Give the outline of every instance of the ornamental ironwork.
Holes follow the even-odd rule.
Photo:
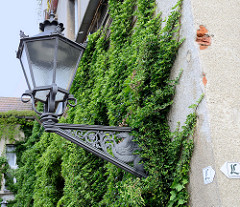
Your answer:
[[[53,132],[76,144],[81,147],[90,152],[100,157],[129,172],[139,177],[146,177],[143,166],[141,163],[141,158],[137,153],[140,149],[137,144],[137,143],[133,141],[133,137],[130,133],[132,128],[128,127],[117,127],[94,125],[87,125],[69,124],[65,124],[57,123],[51,126],[49,125],[45,125],[45,130],[49,132]]]

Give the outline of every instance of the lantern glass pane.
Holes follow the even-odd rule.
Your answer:
[[[40,40],[29,42],[27,44],[33,73],[35,79],[36,87],[47,86],[52,85],[53,81],[53,69],[55,47],[56,43],[56,39],[47,39],[43,40]]]
[[[35,98],[42,101],[42,102],[46,102],[50,92],[50,90],[43,90],[41,91],[37,91],[35,95]],[[56,95],[56,101],[59,102],[63,101],[63,100],[65,96],[65,94],[58,91]]]
[[[30,86],[29,90],[32,90],[33,88],[33,83],[30,71],[29,63],[28,62],[26,53],[25,48],[24,48],[21,55],[21,61],[23,68],[26,80],[29,84],[29,88]]]
[[[64,94],[60,92],[58,92],[56,96],[56,101],[58,102],[59,101],[63,101],[65,94]]]
[[[35,98],[44,102],[48,101],[47,100],[47,98],[50,92],[50,90],[44,90],[40,91],[37,91],[35,95]]]
[[[81,53],[82,50],[79,48],[74,47],[71,45],[60,39],[59,42],[59,44],[57,56],[57,61],[56,80],[56,84],[60,87],[68,91],[70,89],[72,81],[74,77],[76,68],[78,63],[79,57]]]

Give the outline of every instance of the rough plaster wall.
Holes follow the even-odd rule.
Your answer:
[[[192,159],[191,166],[189,190],[190,194],[190,206],[198,207],[203,206],[207,207],[212,206],[216,207],[221,205],[221,201],[219,193],[218,180],[216,176],[212,184],[204,185],[203,178],[202,169],[210,165],[214,170],[216,169],[211,134],[209,118],[209,111],[207,103],[207,93],[204,85],[209,84],[203,81],[203,64],[200,55],[199,47],[195,40],[196,40],[196,34],[197,28],[192,11],[192,4],[191,0],[184,0],[183,4],[181,22],[182,26],[180,32],[181,38],[186,38],[180,49],[175,64],[172,70],[172,78],[177,77],[181,68],[183,71],[179,84],[176,88],[176,94],[174,99],[174,103],[171,108],[169,119],[171,130],[174,131],[177,126],[177,122],[179,122],[183,125],[188,114],[192,112],[188,107],[196,102],[204,92],[205,97],[199,106],[197,112],[198,116],[197,127],[194,139],[195,147]],[[176,4],[177,0],[172,0],[168,1],[162,0],[157,0],[158,12],[161,11],[163,18],[169,15],[172,7]]]
[[[58,3],[57,11],[58,17],[58,21],[64,24],[65,29],[63,32],[64,35],[68,38],[74,41],[75,41],[75,26],[77,26],[79,28],[82,23],[83,18],[85,14],[86,10],[90,0],[77,0],[78,2],[77,7],[78,5],[78,20],[77,24],[79,25],[75,25],[75,5],[74,1],[59,0]]]
[[[82,18],[82,13],[81,9],[82,7],[81,2],[83,1],[79,0],[78,1],[78,5],[77,3],[78,7],[78,10],[77,8],[78,14],[78,24],[77,27],[79,31],[79,29],[81,24]]]
[[[58,2],[57,13],[58,21],[64,24],[65,31],[64,29],[63,34],[68,38],[74,41],[75,37],[75,22],[72,20],[76,19],[74,17],[75,13],[74,6],[74,2],[70,1],[63,0],[59,0]]]
[[[240,141],[239,137],[240,131],[240,95],[239,91],[240,85],[240,72],[239,68],[240,64],[240,44],[239,40],[240,36],[240,26],[239,22],[240,16],[240,0],[210,0],[204,1],[196,0],[192,0],[192,5],[194,17],[194,25],[195,29],[199,27],[199,25],[204,25],[207,29],[209,34],[212,38],[212,45],[199,53],[202,65],[202,69],[205,74],[207,79],[206,90],[206,96],[211,132],[211,141],[213,148],[215,163],[216,177],[218,181],[219,189],[219,196],[221,199],[221,206],[227,207],[230,206],[236,207],[240,206],[240,197],[239,195],[240,183],[239,179],[228,179],[220,170],[221,166],[227,161],[234,162],[240,162]]]
[[[58,22],[60,22],[64,24],[65,30],[63,31],[64,35],[66,35],[67,21],[67,1],[63,0],[59,0],[58,3],[57,11],[56,12],[58,20]]]
[[[75,11],[75,2],[73,1],[68,1],[67,13],[69,14],[68,17],[68,29],[67,34],[68,38],[74,41],[75,41],[75,14],[76,16]],[[76,26],[77,28],[77,25]]]
[[[83,18],[86,12],[86,10],[90,1],[91,0],[78,0],[80,1],[79,6],[80,4],[80,10],[79,10],[81,15],[80,16],[80,21],[78,21],[82,23]]]
[[[205,96],[197,111],[198,119],[196,132],[194,137],[195,147],[191,164],[190,181],[189,187],[190,197],[190,205],[195,207],[210,206],[236,207],[240,206],[240,197],[239,195],[240,183],[239,179],[228,179],[220,170],[221,166],[226,162],[240,162],[240,141],[239,137],[240,131],[240,72],[239,68],[240,62],[240,31],[240,0],[208,0],[204,1],[198,0],[184,0],[183,5],[181,22],[182,24],[180,35],[186,39],[181,47],[172,72],[172,77],[176,77],[180,69],[183,68],[183,74],[176,89],[176,94],[172,108],[169,116],[169,120],[172,130],[176,129],[176,124],[179,120],[182,125],[191,110],[187,108],[190,104],[194,104],[203,92]],[[211,39],[211,45],[202,51],[196,41],[196,35],[197,31],[202,24],[207,30],[207,38]],[[213,183],[203,185],[203,178],[202,169],[208,166],[212,166],[216,173]],[[163,16],[166,16],[176,1],[157,0],[158,4],[158,11],[163,11]]]

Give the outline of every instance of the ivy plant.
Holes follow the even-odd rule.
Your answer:
[[[60,122],[76,124],[94,124],[118,126],[130,126],[133,130],[132,134],[141,148],[139,152],[148,178],[137,178],[132,175],[101,159],[56,135],[44,133],[38,123],[34,124],[32,136],[23,144],[25,148],[21,158],[21,165],[17,173],[17,191],[14,206],[33,206],[37,207],[44,206],[66,206],[70,207],[87,206],[186,206],[188,201],[187,185],[189,181],[188,175],[191,156],[193,149],[193,136],[196,123],[196,110],[197,105],[193,107],[193,113],[189,114],[183,127],[171,133],[168,121],[168,113],[173,100],[176,85],[180,76],[174,80],[170,80],[170,74],[180,46],[183,41],[178,34],[180,26],[179,21],[182,1],[179,0],[162,27],[162,16],[155,14],[156,4],[155,0],[108,0],[109,12],[112,22],[110,27],[103,28],[88,37],[88,44],[79,66],[71,91],[79,102],[76,107],[68,109],[66,118],[62,118]]]

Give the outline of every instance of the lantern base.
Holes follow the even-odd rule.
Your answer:
[[[40,120],[44,127],[46,132],[47,132],[52,130],[50,129],[54,127],[57,122],[58,124],[58,119],[56,115],[49,113],[44,113],[43,115],[42,113]]]

